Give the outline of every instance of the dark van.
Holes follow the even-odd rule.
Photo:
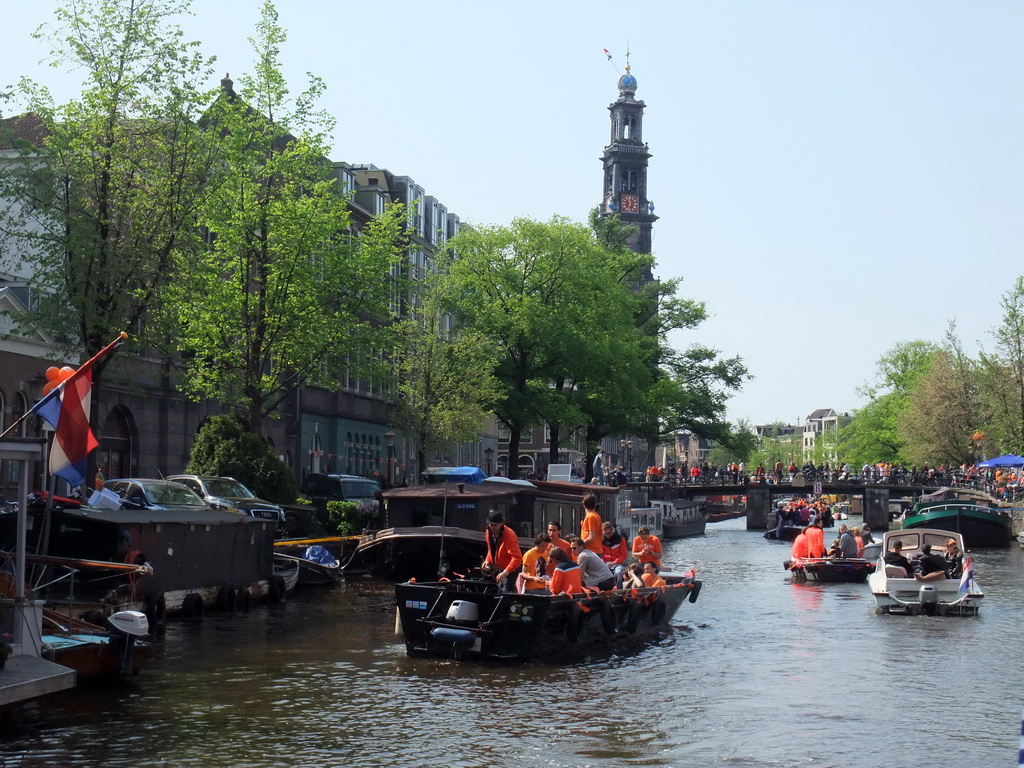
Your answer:
[[[325,510],[327,501],[366,501],[379,504],[381,486],[374,480],[354,475],[340,474],[311,473],[304,478],[301,487],[301,494],[310,499],[316,509]]]

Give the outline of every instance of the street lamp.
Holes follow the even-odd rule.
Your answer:
[[[633,448],[633,441],[631,440],[626,441],[628,466],[627,471],[630,480],[632,480],[632,470]]]
[[[387,471],[386,475],[387,483],[390,488],[393,484],[393,458],[396,434],[392,431],[388,430],[384,435],[387,446]]]
[[[489,447],[484,450],[486,470],[488,476],[492,475],[492,460],[494,452],[494,448]]]

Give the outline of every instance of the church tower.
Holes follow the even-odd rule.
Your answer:
[[[603,155],[604,181],[602,215],[617,214],[624,223],[637,227],[637,231],[630,241],[630,247],[634,252],[648,254],[652,252],[652,226],[658,217],[654,215],[654,205],[647,197],[647,178],[648,160],[651,156],[643,139],[642,123],[645,103],[636,99],[637,79],[631,75],[628,54],[624,73],[618,81],[619,98],[609,106],[611,125],[610,143],[605,147]]]

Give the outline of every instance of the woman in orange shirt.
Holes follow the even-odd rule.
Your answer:
[[[643,580],[646,586],[651,587],[662,587],[666,586],[665,580],[660,577],[658,567],[653,561],[646,561],[643,565],[644,572],[643,575]]]

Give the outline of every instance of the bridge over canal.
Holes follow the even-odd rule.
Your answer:
[[[917,498],[921,495],[935,491],[939,486],[935,485],[896,483],[866,483],[856,480],[833,482],[825,481],[815,482],[797,478],[793,481],[768,484],[701,483],[679,484],[666,482],[630,483],[629,488],[645,491],[650,499],[691,499],[708,496],[746,496],[747,530],[766,530],[773,517],[773,502],[775,498],[796,495],[812,495],[820,484],[820,494],[827,495],[859,496],[863,498],[863,521],[875,531],[889,530],[889,503],[891,498]]]

